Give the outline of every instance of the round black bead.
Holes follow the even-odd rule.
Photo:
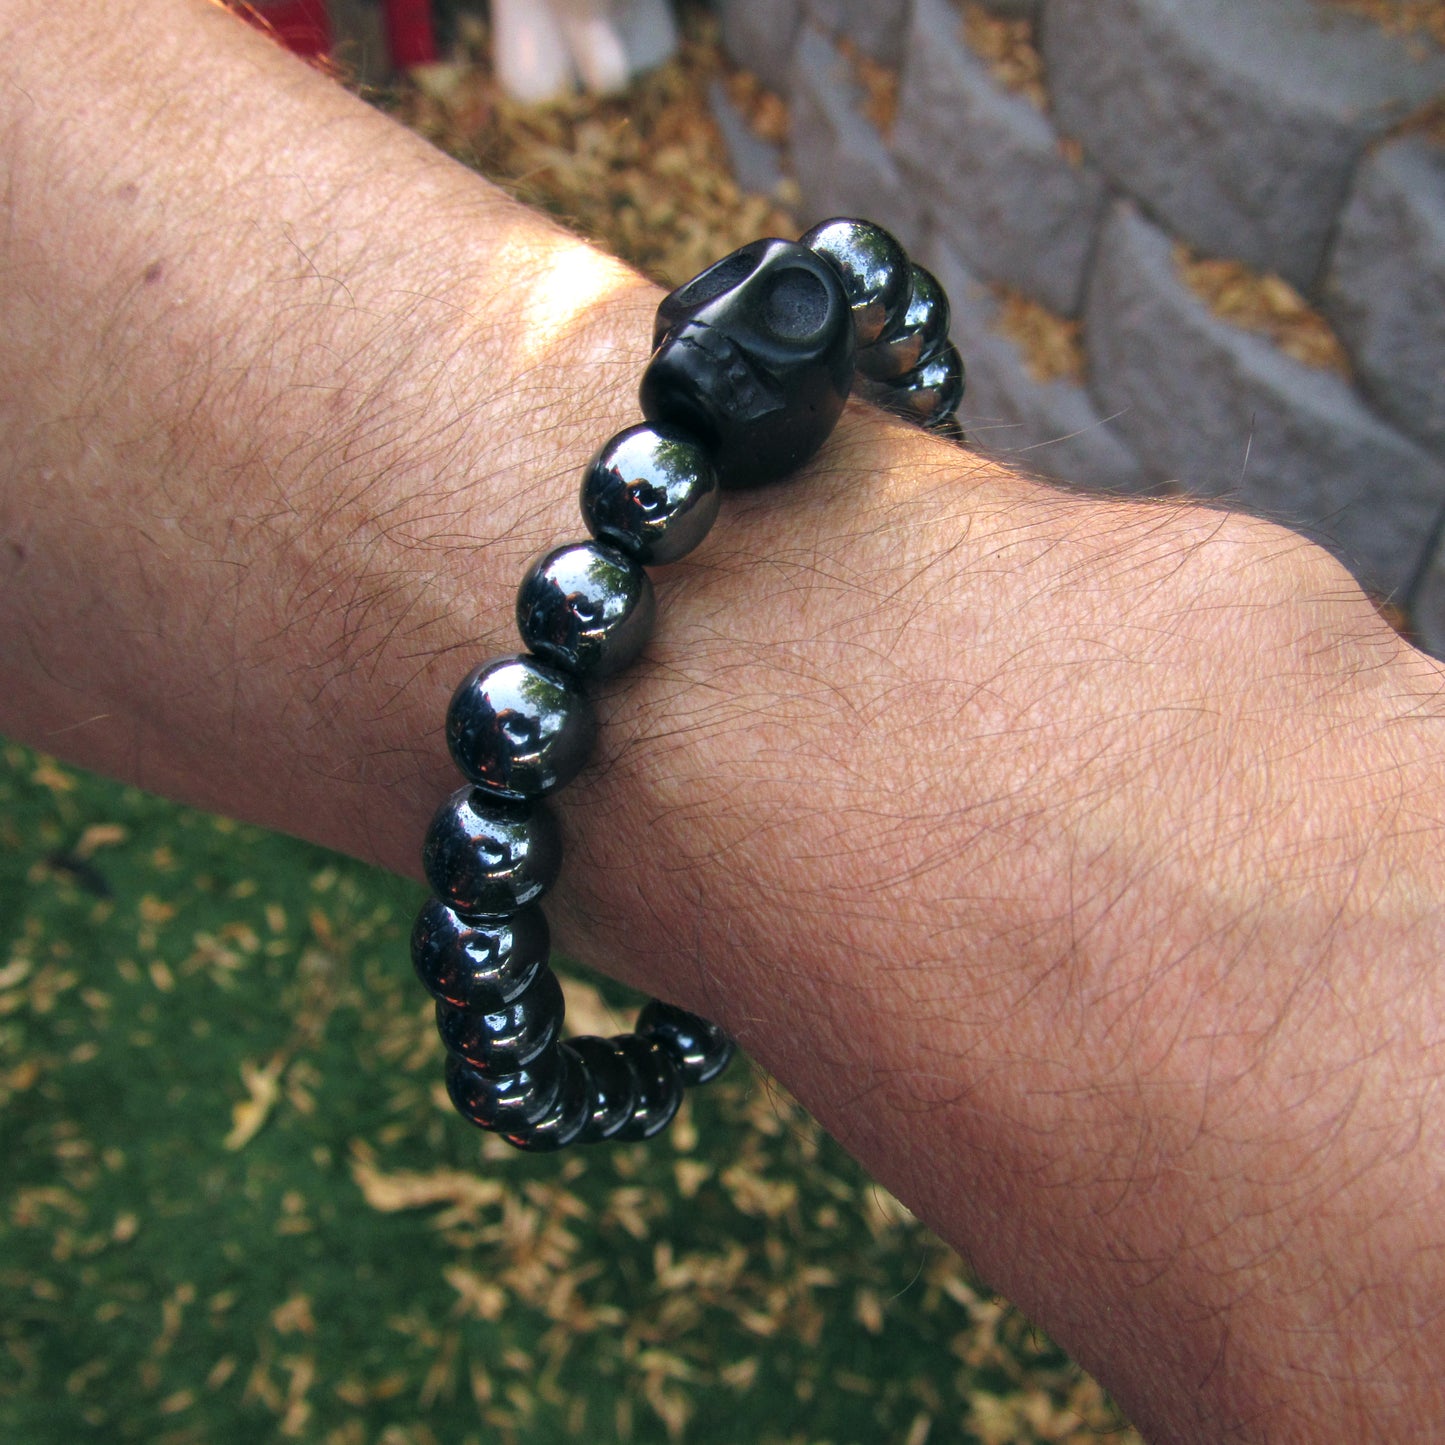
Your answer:
[[[523,1070],[503,1075],[484,1074],[455,1055],[446,1055],[445,1082],[449,1097],[457,1111],[478,1127],[495,1132],[511,1132],[534,1127],[549,1116],[564,1081],[564,1067],[559,1045],[538,1054]]]
[[[418,915],[411,936],[411,956],[419,979],[433,997],[459,1008],[483,1012],[499,1009],[528,988],[548,959],[550,943],[548,926],[541,908],[534,903],[509,916],[492,921],[467,921],[437,899],[429,899]]]
[[[711,1082],[725,1070],[735,1051],[734,1041],[719,1025],[661,1000],[652,1000],[641,1010],[635,1032],[664,1046],[678,1065],[684,1085],[691,1087]]]
[[[586,1067],[570,1045],[565,1043],[557,1048],[562,1061],[563,1077],[557,1096],[546,1116],[528,1128],[505,1132],[503,1137],[516,1148],[528,1152],[552,1152],[582,1140],[590,1119],[592,1090]]]
[[[907,305],[910,281],[910,266],[904,249],[890,233],[875,224],[856,219],[835,218],[816,225],[800,238],[800,243],[826,258],[839,274],[852,311],[857,346],[861,349],[872,345],[892,326],[900,321]]]
[[[957,348],[949,343],[933,358],[895,382],[876,392],[877,401],[885,409],[924,427],[937,428],[956,411],[964,392],[964,367]]]
[[[452,794],[435,815],[423,845],[423,869],[433,890],[446,905],[466,918],[495,918],[514,913],[541,896],[552,885],[560,870],[562,855],[560,833],[550,812],[541,804],[525,804],[496,799],[475,788],[465,787]]]
[[[581,511],[593,536],[615,546],[639,562],[650,565],[674,563],[703,541],[718,514],[720,491],[716,473],[707,451],[694,439],[673,427],[638,425],[621,432],[602,447],[589,463],[581,488]]]
[[[541,797],[570,781],[588,760],[597,734],[594,713],[576,678],[535,658],[522,656],[492,661],[473,670],[455,690],[447,715],[447,741],[454,761],[467,780],[497,796],[518,799]]]
[[[562,988],[550,968],[540,969],[531,987],[497,1011],[484,1013],[463,1010],[438,1000],[436,1007],[436,1025],[445,1048],[474,1067],[494,1075],[518,1071],[558,1039],[563,1021],[564,1003]]]
[[[655,1040],[642,1038],[635,1034],[619,1035],[614,1040],[626,1054],[636,1073],[638,1081],[638,1096],[628,1120],[612,1137],[621,1142],[633,1142],[653,1137],[667,1127],[680,1107],[684,1090],[681,1072],[671,1053]]]
[[[640,1085],[636,1071],[627,1053],[615,1040],[593,1036],[581,1036],[568,1041],[586,1067],[591,1087],[589,1121],[578,1141],[584,1143],[599,1142],[613,1137],[628,1122],[639,1099]]]
[[[522,639],[532,651],[579,677],[600,677],[623,669],[641,652],[651,633],[656,610],[653,586],[642,566],[612,546],[591,541],[559,546],[535,560],[528,569],[517,598],[516,615]]]
[[[910,266],[910,294],[903,318],[874,344],[858,353],[856,365],[862,374],[874,380],[891,382],[916,369],[940,351],[949,338],[950,310],[945,292],[934,276],[922,267]]]

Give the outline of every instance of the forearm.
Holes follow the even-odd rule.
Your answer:
[[[368,803],[407,779],[418,794],[434,789],[442,770],[417,783],[437,714],[418,673],[440,685],[464,646],[505,646],[507,572],[563,525],[568,502],[556,470],[592,443],[596,418],[623,406],[650,302],[627,307],[637,278],[558,233],[378,114],[304,69],[215,7],[147,3],[110,7],[104,26],[81,7],[12,6],[6,33],[26,35],[9,68],[4,117],[10,226],[3,241],[5,518],[5,672],[14,679],[2,724],[167,792],[265,817],[399,865],[413,850],[415,817]]]
[[[552,919],[563,944],[636,982],[722,1019],[880,1176],[1103,1375],[1140,1422],[1167,1438],[1216,1437],[1242,1416],[1274,1440],[1366,1429],[1369,1410],[1397,1437],[1433,1409],[1438,1361],[1416,1329],[1440,1291],[1428,1200],[1442,1155],[1436,1111],[1441,793],[1436,670],[1397,643],[1334,566],[1284,533],[1179,507],[1095,502],[1043,490],[856,409],[806,476],[766,494],[732,498],[706,547],[659,577],[661,625],[647,658],[605,693],[599,763],[558,800],[569,852]],[[511,596],[526,557],[577,532],[576,479],[589,451],[632,419],[656,294],[207,8],[141,0],[93,38],[93,11],[10,3],[5,31],[22,34],[1,101],[10,221],[1,241],[0,729],[79,761],[411,871],[433,806],[454,783],[439,729],[450,687],[477,660],[514,649]]]

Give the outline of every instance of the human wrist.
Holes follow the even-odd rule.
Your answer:
[[[676,575],[651,659],[608,699],[607,762],[567,799],[573,849],[559,933],[606,967],[720,1017],[892,1188],[973,1255],[981,1270],[1108,1374],[1110,1344],[1141,1330],[1168,1343],[1135,1354],[1148,1368],[1115,1384],[1140,1417],[1179,1428],[1198,1391],[1192,1372],[1226,1332],[1242,1340],[1240,1254],[1275,1250],[1254,1306],[1274,1321],[1273,1340],[1251,1333],[1245,1368],[1220,1374],[1202,1408],[1217,1425],[1259,1410],[1298,1422],[1315,1406],[1284,1333],[1311,1290],[1330,1291],[1296,1244],[1310,1201],[1298,1185],[1307,1153],[1315,1188],[1348,1174],[1351,1133],[1322,1146],[1344,1093],[1372,1075],[1349,1032],[1354,1009],[1380,1007],[1380,960],[1399,959],[1404,972],[1386,989],[1400,1005],[1428,965],[1428,940],[1393,928],[1424,879],[1407,836],[1379,829],[1399,777],[1348,718],[1377,714],[1369,691],[1402,686],[1411,666],[1332,563],[1280,530],[1165,505],[1111,505],[1036,488],[863,418],[792,489],[731,501],[709,547]],[[1386,1199],[1421,1192],[1423,1155],[1409,1169],[1340,1187],[1326,1232],[1346,1278],[1365,1275],[1347,1247]],[[1307,797],[1319,836],[1280,850],[1273,827]],[[1357,1116],[1393,1139],[1410,1115],[1377,1096]],[[1422,816],[1440,809],[1419,753],[1408,764]],[[1314,1343],[1344,1379],[1350,1331]],[[945,632],[930,613],[930,579],[947,600]],[[1391,890],[1386,874],[1415,868],[1409,887]],[[1373,1386],[1350,1381],[1357,1418]],[[1333,1064],[1305,1088],[1320,1050]],[[1385,1311],[1380,1336],[1404,1337]],[[1405,1014],[1434,1004],[1415,990]],[[943,739],[920,747],[930,718]]]
[[[657,608],[648,568],[679,561],[706,540],[724,489],[753,489],[795,473],[820,451],[838,423],[856,376],[867,376],[883,405],[953,441],[961,435],[954,415],[963,390],[962,364],[948,337],[949,310],[936,281],[885,230],[865,221],[835,218],[792,240],[756,239],[714,264],[660,301],[637,401],[647,421],[618,432],[593,455],[583,472],[579,503],[591,537],[549,549],[530,563],[518,592],[515,616],[525,653],[478,664],[459,686],[448,709],[448,747],[465,782],[442,802],[427,831],[422,864],[433,895],[417,918],[410,951],[419,979],[436,1000],[450,1098],[463,1117],[523,1150],[548,1152],[576,1143],[650,1138],[669,1124],[688,1086],[709,1082],[725,1067],[734,1044],[715,1023],[659,999],[644,1008],[634,1034],[562,1039],[563,998],[545,958],[548,929],[538,903],[556,882],[564,852],[549,798],[584,766],[595,742],[594,687],[633,664],[651,639]]]

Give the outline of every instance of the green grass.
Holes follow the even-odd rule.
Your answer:
[[[881,1191],[774,1086],[740,1062],[723,1082],[694,1096],[671,1135],[649,1144],[532,1158],[481,1136],[451,1114],[440,1091],[440,1049],[405,953],[416,888],[299,842],[171,806],[10,746],[0,760],[0,1441],[13,1445],[76,1441],[243,1442],[289,1438],[352,1445],[467,1441],[883,1442],[1093,1438],[1114,1420],[1096,1388],[1014,1314],[974,1287],[956,1259]],[[628,1003],[618,989],[575,973],[567,987],[583,1015]]]

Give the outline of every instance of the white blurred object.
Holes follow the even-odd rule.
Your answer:
[[[537,103],[556,98],[572,87],[574,70],[568,48],[551,7],[545,0],[491,0],[494,69],[503,88],[514,98],[525,103]]]
[[[499,80],[510,95],[523,102],[538,103],[566,94],[578,74],[590,93],[607,94],[624,88],[631,77],[665,62],[677,49],[677,31],[669,0],[491,0],[493,25],[493,62]]]
[[[549,0],[584,86],[592,94],[609,94],[625,88],[631,73],[627,51],[614,19],[614,5],[607,0]]]

